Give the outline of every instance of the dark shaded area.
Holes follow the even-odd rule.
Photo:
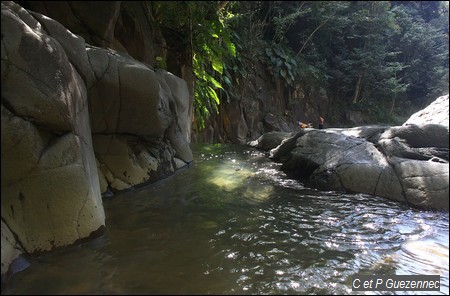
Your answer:
[[[308,180],[312,174],[319,166],[318,164],[308,159],[304,158],[301,159],[298,157],[292,158],[283,163],[281,168],[289,177],[303,181]]]

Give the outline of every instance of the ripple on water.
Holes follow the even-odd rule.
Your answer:
[[[3,292],[9,294],[351,294],[351,278],[356,274],[441,274],[442,294],[448,294],[449,247],[448,238],[448,214],[413,210],[395,202],[380,198],[361,194],[343,194],[331,191],[324,192],[304,187],[299,181],[290,179],[279,169],[280,165],[269,161],[264,153],[255,150],[224,146],[204,146],[199,147],[192,167],[147,188],[119,195],[104,201],[107,223],[107,232],[101,239],[58,253],[31,261],[31,267],[17,274]]]

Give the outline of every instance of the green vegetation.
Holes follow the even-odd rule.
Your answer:
[[[217,94],[217,90],[223,90],[220,80],[231,81],[230,78],[224,70],[226,66],[225,62],[231,58],[236,56],[236,49],[234,44],[231,40],[231,32],[226,25],[226,20],[233,16],[222,10],[216,10],[216,14],[205,14],[206,9],[200,9],[197,5],[192,7],[194,12],[193,17],[197,29],[190,33],[193,34],[193,69],[196,78],[194,108],[198,126],[201,129],[205,127],[204,121],[210,114],[210,110],[217,113],[220,100]],[[200,2],[204,5],[205,2]]]
[[[184,45],[189,46],[192,62],[192,66],[195,76],[194,103],[195,121],[199,130],[205,128],[205,120],[209,117],[211,113],[216,113],[221,100],[218,95],[218,91],[223,89],[222,83],[224,81],[231,85],[231,78],[226,70],[227,65],[232,57],[236,57],[236,50],[235,45],[232,41],[233,33],[227,25],[227,21],[234,16],[231,13],[215,1],[158,1],[151,4],[151,9],[157,20],[162,27],[169,29],[172,34],[181,35],[181,41]]]
[[[157,8],[160,24],[183,36],[185,45],[190,47],[193,71],[195,75],[195,116],[198,129],[204,128],[207,117],[218,112],[221,101],[240,99],[237,90],[242,83],[257,76],[255,65],[261,63],[273,78],[294,93],[300,91],[311,99],[320,96],[327,96],[332,103],[331,110],[341,110],[343,106],[348,109],[363,111],[372,116],[374,121],[396,123],[400,117],[425,106],[437,97],[448,92],[448,2],[438,1],[196,1],[187,2],[165,1],[152,3],[153,8]],[[332,114],[328,117],[342,120],[341,114]]]
[[[270,47],[266,48],[266,52],[268,59],[267,63],[269,64],[269,73],[273,75],[277,79],[282,77],[288,85],[292,85],[295,81],[295,77],[298,71],[298,62],[293,54],[292,50],[287,47],[280,44],[274,44]]]
[[[158,56],[155,58],[156,62],[156,68],[163,69],[167,69],[167,64],[164,58],[159,56]]]

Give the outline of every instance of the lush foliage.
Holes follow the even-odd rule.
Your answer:
[[[371,108],[387,105],[393,111],[396,100],[404,104],[413,103],[421,107],[438,96],[448,92],[448,7],[442,2],[411,2],[407,1],[391,3],[384,1],[291,2],[285,6],[279,2],[276,11],[277,17],[272,20],[272,35],[265,38],[288,40],[289,46],[297,52],[302,64],[299,75],[302,80],[295,83],[307,83],[312,86],[326,87],[326,93],[342,102],[350,102],[356,106],[364,104]]]
[[[226,20],[233,16],[228,12],[223,10],[216,11],[216,13],[205,15],[205,9],[201,9],[198,4],[192,7],[194,26],[197,28],[190,33],[193,35],[193,67],[194,73],[197,79],[195,85],[195,94],[194,109],[195,109],[198,127],[200,129],[204,128],[204,120],[210,115],[210,111],[217,112],[220,102],[218,91],[223,89],[221,81],[231,82],[230,76],[224,70],[226,61],[236,56],[236,49],[234,44],[231,40],[231,32],[227,26]],[[204,6],[206,2],[201,2]]]
[[[195,121],[199,130],[205,128],[205,120],[213,113],[218,112],[218,107],[220,103],[219,90],[225,91],[222,85],[223,81],[231,85],[231,78],[229,72],[226,71],[226,61],[230,61],[234,57],[236,57],[236,47],[232,40],[234,35],[227,25],[227,21],[234,16],[224,7],[215,1],[200,1],[196,2],[190,1],[183,2],[179,1],[162,1],[153,4],[153,14],[157,15],[161,26],[166,28],[170,28],[173,34],[179,34],[185,37],[184,43],[189,44],[191,54],[193,71],[195,75],[194,102]]]
[[[312,96],[321,94],[333,99],[334,104],[375,114],[377,118],[387,117],[403,110],[408,106],[423,107],[433,99],[448,92],[448,2],[436,1],[232,1],[206,1],[186,2],[157,2],[164,14],[165,25],[174,28],[185,36],[192,51],[192,63],[196,79],[195,88],[195,114],[199,128],[204,127],[204,120],[212,113],[219,112],[219,102],[237,97],[235,90],[239,83],[255,74],[254,65],[258,62],[262,62],[275,79],[294,89],[301,88],[303,92]]]

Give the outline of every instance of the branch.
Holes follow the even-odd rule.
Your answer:
[[[315,33],[316,32],[328,22],[333,15],[330,16],[314,30],[307,39],[304,44],[300,50],[296,55],[296,57],[301,54],[301,53],[305,47],[306,45]]]

